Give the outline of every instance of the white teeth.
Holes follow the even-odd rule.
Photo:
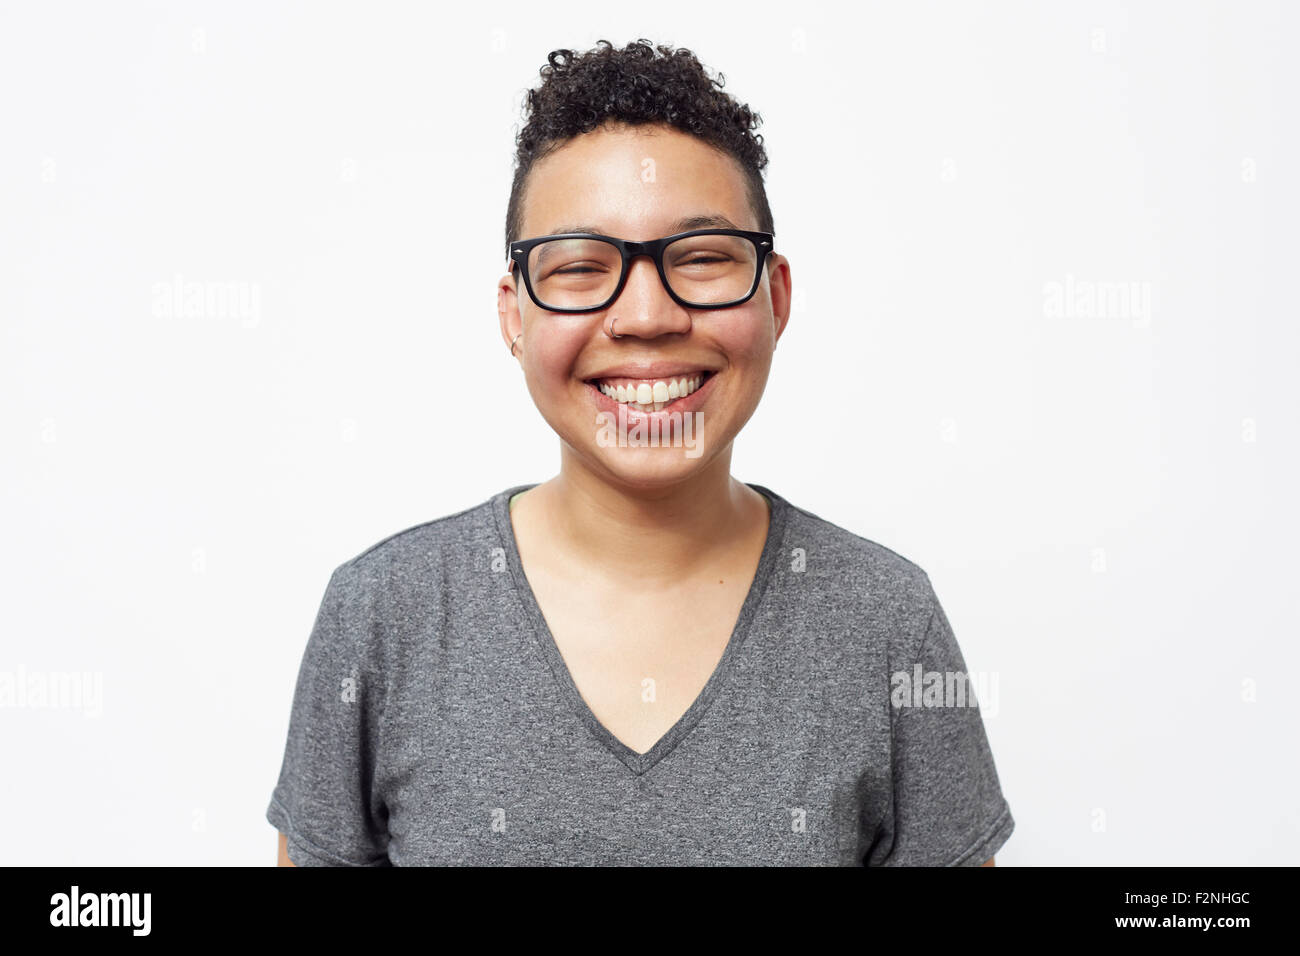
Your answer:
[[[697,375],[693,377],[643,383],[633,386],[598,384],[600,391],[615,401],[630,405],[640,411],[658,411],[671,402],[687,396],[699,388],[703,380],[704,375]]]

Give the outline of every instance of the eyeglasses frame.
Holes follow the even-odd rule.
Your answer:
[[[648,255],[654,262],[664,289],[677,304],[688,309],[718,309],[734,307],[750,300],[757,291],[768,257],[774,250],[774,233],[722,228],[709,228],[684,232],[654,240],[633,241],[592,233],[566,233],[514,241],[510,245],[511,274],[517,269],[522,276],[530,298],[544,310],[565,314],[585,314],[607,309],[616,301],[624,288],[630,271],[629,264],[634,257]],[[558,239],[598,239],[613,245],[620,253],[622,258],[620,279],[609,298],[599,305],[580,308],[554,308],[542,302],[533,290],[528,269],[524,267],[533,248],[545,242]],[[663,253],[670,244],[684,238],[699,235],[726,235],[750,239],[758,254],[754,279],[747,294],[730,302],[704,305],[688,302],[671,289],[663,265]]]

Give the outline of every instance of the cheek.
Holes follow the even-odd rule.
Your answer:
[[[571,378],[578,357],[590,337],[590,329],[579,325],[572,320],[547,318],[532,321],[524,338],[529,342],[525,366],[526,378],[531,391],[546,392],[565,387]]]
[[[755,310],[745,311],[733,311],[719,316],[714,330],[715,340],[734,366],[757,367],[765,368],[769,365],[774,345],[774,337],[769,314]]]
[[[728,316],[718,327],[716,340],[727,356],[729,368],[733,372],[728,389],[737,410],[753,410],[764,392],[771,366],[775,339],[771,327],[769,312],[753,311]]]

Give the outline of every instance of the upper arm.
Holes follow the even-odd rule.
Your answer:
[[[892,808],[885,815],[867,859],[867,865],[906,866],[990,866],[993,855],[1009,837],[1015,825],[1000,785],[971,676],[944,610],[927,579],[930,618],[914,649],[894,648],[890,660],[898,670],[890,674]],[[915,630],[909,629],[909,639],[915,639]]]
[[[277,867],[292,867],[297,866],[289,858],[287,851],[287,837],[282,831],[278,836],[278,852]]]
[[[286,857],[290,834],[298,866],[387,866],[387,811],[376,782],[382,778],[378,766],[385,686],[367,600],[350,586],[351,574],[345,563],[332,574],[302,656],[295,688],[280,774],[267,808],[266,819],[282,836],[281,841]]]

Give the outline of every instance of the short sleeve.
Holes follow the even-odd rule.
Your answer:
[[[867,865],[894,866],[982,866],[1009,839],[1015,823],[1004,797],[974,691],[988,686],[970,676],[945,612],[931,589],[931,613],[927,629],[908,672],[891,674],[892,767],[893,787],[892,809],[867,855]]]
[[[374,788],[378,733],[383,703],[378,681],[365,659],[365,639],[355,626],[343,626],[341,610],[345,597],[345,571],[341,567],[332,574],[304,651],[292,700],[288,735],[279,776],[265,818],[287,837],[288,858],[297,866],[388,866],[387,812]]]

